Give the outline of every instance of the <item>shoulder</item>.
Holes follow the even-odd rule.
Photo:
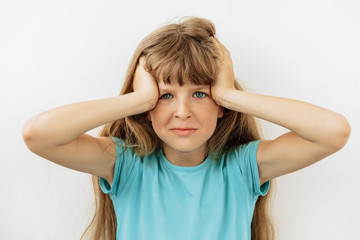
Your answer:
[[[262,140],[255,140],[241,145],[237,147],[227,155],[227,157],[228,161],[235,162],[243,173],[248,172],[246,173],[250,173],[257,169],[257,160],[258,148]]]
[[[233,151],[230,152],[230,154],[234,154],[237,157],[251,156],[255,155],[256,156],[258,149],[262,140],[255,140],[247,143],[245,143],[236,147]]]
[[[242,144],[229,151],[226,155],[227,162],[236,162],[236,164],[241,168],[239,169],[244,169],[248,168],[252,165],[257,162],[257,158],[258,150],[259,146],[262,141],[263,140],[256,140],[246,143]]]
[[[120,138],[116,137],[112,136],[114,137],[111,137],[114,143],[116,151],[116,155],[119,156],[119,154],[124,153],[126,151],[133,153],[135,153],[134,147],[136,146],[128,143],[124,140]]]

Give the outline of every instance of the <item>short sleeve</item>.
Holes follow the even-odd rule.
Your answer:
[[[241,173],[243,176],[245,181],[249,188],[250,193],[255,197],[258,197],[259,195],[264,196],[266,195],[269,189],[270,185],[270,181],[266,182],[260,186],[259,173],[257,162],[257,152],[258,146],[261,140],[257,140],[241,146],[235,150],[234,154],[237,162],[239,165]]]
[[[111,186],[107,180],[101,177],[99,177],[99,184],[102,191],[106,194],[115,194],[120,190],[122,189],[130,173],[133,166],[132,156],[130,148],[127,149],[124,142],[120,139],[115,137],[112,137],[116,145],[116,156],[114,172],[113,178],[113,182]]]

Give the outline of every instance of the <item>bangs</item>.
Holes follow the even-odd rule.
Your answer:
[[[191,41],[187,40],[177,44],[168,49],[161,49],[164,50],[151,56],[148,60],[152,63],[150,69],[152,69],[151,73],[158,82],[162,81],[165,84],[177,83],[182,87],[188,80],[191,84],[200,85],[211,85],[215,79],[217,72],[217,56],[213,54],[213,52],[203,46],[196,40]],[[160,61],[150,61],[153,60],[157,59]]]

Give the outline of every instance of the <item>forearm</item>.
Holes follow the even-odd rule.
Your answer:
[[[341,115],[326,109],[307,103],[291,99],[261,95],[237,90],[228,90],[220,95],[219,104],[231,110],[245,113],[268,121],[289,129],[301,137],[309,141],[336,145],[340,143],[342,137],[347,139],[346,134],[350,127],[346,119]]]
[[[133,92],[128,94],[109,98],[81,102],[63,106],[41,113],[27,121],[23,128],[23,136],[30,141],[32,140],[44,143],[48,146],[67,144],[82,134],[90,130],[107,123],[128,116],[142,113],[149,110],[155,105],[153,100],[148,99],[141,94]]]

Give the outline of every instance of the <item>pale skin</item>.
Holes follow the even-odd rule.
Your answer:
[[[164,92],[165,85],[158,84],[153,78],[143,67],[144,58],[140,58],[134,77],[134,92],[120,96],[71,104],[41,113],[27,121],[23,128],[23,137],[26,144],[31,151],[47,159],[65,167],[103,177],[112,183],[115,163],[115,145],[110,137],[92,137],[85,132],[104,124],[124,117],[147,112],[149,121],[159,119],[154,126],[164,138],[163,150],[167,159],[174,164],[181,166],[195,166],[204,161],[205,155],[204,141],[211,136],[204,129],[213,129],[214,119],[222,117],[222,107],[254,116],[287,128],[291,131],[273,140],[265,140],[260,143],[257,154],[257,161],[259,170],[260,184],[275,178],[304,168],[340,150],[347,143],[351,130],[349,123],[342,115],[311,104],[295,100],[268,96],[240,91],[234,88],[234,73],[230,53],[218,39],[213,38],[220,56],[219,66],[220,70],[214,85],[206,86],[202,89],[193,89],[189,83],[180,88],[172,85],[170,89],[173,98],[168,102],[163,99],[159,99]],[[187,126],[189,122],[197,128],[194,140],[182,142],[182,148],[175,143],[180,138],[165,134],[164,129],[182,124]],[[207,107],[206,113],[210,118],[206,119],[202,118],[203,114],[200,109]],[[206,97],[198,97],[197,90],[206,93]],[[168,111],[158,111],[164,108]]]
[[[153,83],[154,79],[144,69],[140,63],[135,72],[135,79],[136,91],[128,94],[103,99],[80,102],[59,107],[39,114],[29,119],[24,125],[22,131],[22,135],[25,143],[30,150],[36,154],[50,161],[68,168],[102,177],[106,179],[111,185],[112,181],[115,163],[115,145],[113,141],[110,137],[94,137],[85,133],[88,131],[97,127],[124,117],[142,113],[154,108],[157,102],[158,88]],[[141,82],[137,87],[137,82]]]
[[[257,161],[259,170],[260,184],[272,179],[304,168],[340,150],[346,143],[350,135],[351,129],[347,120],[341,115],[332,111],[307,103],[295,100],[283,98],[262,95],[240,91],[235,89],[233,84],[234,78],[233,66],[230,53],[222,43],[215,37],[216,45],[222,57],[221,64],[221,70],[214,85],[211,89],[213,97],[217,104],[232,110],[245,113],[268,121],[289,129],[291,131],[284,134],[273,140],[268,140],[262,141],[259,145],[257,155]]]
[[[160,95],[161,96],[155,108],[148,112],[148,120],[152,122],[153,129],[162,141],[164,154],[169,161],[178,166],[195,166],[200,164],[206,158],[205,154],[206,150],[206,143],[213,133],[217,124],[217,119],[223,117],[223,109],[217,105],[211,96],[211,90],[209,85],[201,85],[199,86],[192,84],[185,80],[185,84],[181,86],[177,83],[165,84],[161,81],[158,83]],[[187,136],[179,136],[172,131],[175,128],[190,128],[195,129],[193,133]]]

